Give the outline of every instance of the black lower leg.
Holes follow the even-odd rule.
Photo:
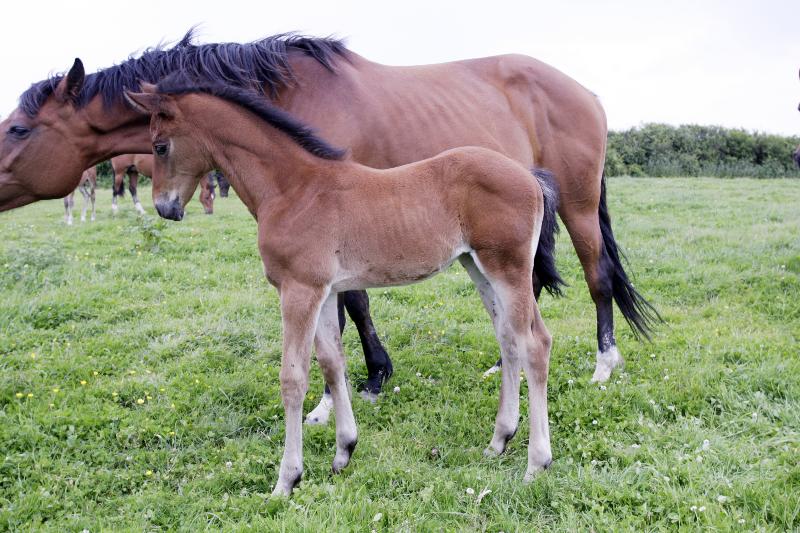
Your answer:
[[[383,382],[393,374],[393,367],[391,361],[376,332],[369,311],[369,300],[366,291],[350,291],[342,293],[345,308],[356,326],[358,331],[364,352],[366,365],[368,370],[368,378],[363,389],[367,392],[376,394],[380,392]]]
[[[605,253],[604,253],[599,265],[601,273],[596,287],[592,288],[593,296],[596,305],[597,321],[597,333],[598,351],[605,352],[616,345],[614,333],[613,308],[613,293],[612,286],[613,264]]]

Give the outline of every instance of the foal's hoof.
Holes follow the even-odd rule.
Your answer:
[[[353,452],[357,444],[357,439],[340,448],[337,445],[337,451],[332,466],[332,472],[336,474],[340,473],[349,463]]]
[[[552,463],[552,458],[542,465],[528,468],[524,476],[523,480],[525,483],[529,483],[533,481],[540,473],[549,468]]]
[[[497,450],[491,446],[488,447],[483,450],[483,456],[489,458],[493,458],[498,456],[502,454],[503,452]]]

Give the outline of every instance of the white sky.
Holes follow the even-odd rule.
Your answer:
[[[466,1],[406,0],[402,1],[308,0],[259,1],[221,0],[170,1],[139,0],[131,2],[74,0],[64,2],[27,0],[3,2],[0,14],[0,113],[4,116],[16,106],[17,97],[30,83],[68,68],[76,55],[84,61],[88,72],[122,61],[131,53],[165,40],[176,40],[192,25],[201,23],[200,41],[247,41],[280,32],[298,30],[316,35],[334,34],[347,38],[349,48],[371,60],[396,65],[428,63],[513,52],[531,55],[554,65],[601,96],[612,130],[648,122],[714,124],[787,134],[800,134],[800,79],[800,0],[729,1],[705,0],[650,1],[532,0],[513,2],[502,0]]]

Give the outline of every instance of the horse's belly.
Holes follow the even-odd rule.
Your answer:
[[[406,285],[415,283],[431,277],[445,270],[461,255],[470,251],[466,245],[459,245],[453,249],[446,255],[434,258],[423,258],[415,257],[409,258],[399,255],[392,258],[380,261],[372,261],[342,269],[333,285],[333,289],[338,292],[351,290]]]

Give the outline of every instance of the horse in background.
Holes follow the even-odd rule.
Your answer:
[[[224,174],[218,170],[213,170],[208,175],[208,180],[213,188],[214,179],[219,187],[220,195],[223,198],[227,198],[229,194],[230,185],[229,181],[225,178]]]
[[[83,204],[81,214],[81,221],[85,223],[88,204],[91,201],[91,221],[95,221],[96,180],[97,176],[96,165],[83,172],[80,181],[76,189],[81,191],[83,198]],[[72,212],[74,205],[74,190],[64,198],[65,214],[65,221],[67,225],[73,225],[73,217]]]
[[[141,214],[146,213],[138,198],[137,189],[140,174],[148,177],[152,177],[153,167],[153,154],[126,154],[114,157],[110,160],[114,175],[112,209],[115,214],[118,210],[118,198],[124,195],[124,177],[128,176],[128,186],[136,210]],[[213,214],[214,188],[210,173],[208,178],[202,181],[201,185],[200,200],[206,214]],[[227,197],[227,187],[225,191]]]

